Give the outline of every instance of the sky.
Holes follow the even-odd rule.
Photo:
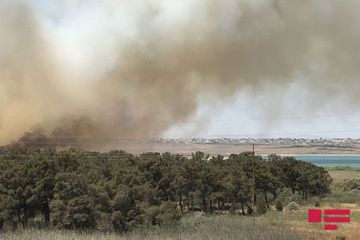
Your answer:
[[[284,137],[295,138],[360,138],[360,116],[358,112],[354,112],[341,104],[336,104],[328,109],[320,109],[316,111],[309,110],[302,100],[301,89],[296,88],[290,90],[280,101],[287,101],[287,108],[269,118],[266,113],[270,107],[261,99],[257,99],[245,93],[240,93],[231,101],[225,104],[215,105],[210,105],[202,104],[198,112],[194,121],[186,122],[169,130],[165,136],[170,137],[177,137],[182,134],[186,137],[208,137],[212,138],[223,137],[230,137],[239,138],[243,137],[260,138],[280,138]],[[206,116],[211,116],[209,120],[202,121]],[[198,127],[202,125],[202,129]]]
[[[211,96],[199,96],[199,106],[192,116],[169,128],[162,136],[167,137],[305,137],[312,138],[325,137],[347,137],[360,138],[360,113],[352,105],[357,102],[338,101],[336,96],[328,95],[315,100],[315,104],[320,101],[328,103],[314,108],[314,101],[309,101],[312,90],[309,86],[302,83],[307,81],[306,77],[301,77],[283,89],[273,88],[270,84],[265,91],[258,92],[240,88],[230,97],[220,101],[214,100],[208,101]],[[37,14],[37,18],[49,33],[49,38],[54,45],[61,63],[66,62],[64,66],[71,74],[87,81],[90,81],[107,70],[107,67],[116,61],[111,53],[116,49],[116,40],[118,34],[126,38],[135,38],[137,33],[134,29],[139,18],[145,11],[140,1],[135,1],[130,4],[125,4],[121,14],[114,14],[110,16],[99,9],[96,1],[89,1],[84,5],[81,0],[75,1],[68,0],[60,1],[29,0],[30,4]],[[163,15],[161,21],[168,22],[177,21],[187,17],[188,12],[185,4],[179,4],[172,0],[172,4],[166,5],[168,14]],[[114,1],[108,1],[108,12],[116,11],[112,5]],[[98,71],[85,71],[85,69],[101,69]],[[101,48],[103,44],[107,46],[105,50]]]

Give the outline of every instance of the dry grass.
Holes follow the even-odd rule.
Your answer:
[[[312,206],[304,206],[299,211],[293,212],[286,211],[282,212],[271,211],[266,214],[255,219],[255,225],[253,217],[245,217],[238,215],[205,215],[197,214],[185,216],[177,226],[143,228],[127,234],[123,235],[112,233],[107,233],[93,232],[93,233],[66,231],[28,230],[20,231],[13,233],[6,233],[0,234],[0,239],[9,240],[94,240],[102,239],[107,240],[120,240],[124,239],[133,240],[158,240],[162,239],[175,240],[219,240],[223,239],[253,240],[285,240],[290,239],[294,240],[327,239],[334,239],[339,235],[346,236],[346,240],[358,240],[360,235],[360,206],[356,204],[349,205],[339,204],[335,207],[350,208],[352,212],[351,224],[339,224],[339,229],[335,232],[327,232],[322,229],[322,224],[311,224],[307,223],[307,208]],[[334,207],[330,205],[323,205],[321,208]]]
[[[121,143],[121,145],[116,145],[112,144],[106,147],[94,147],[86,146],[95,151],[106,151],[115,149],[121,149],[136,154],[152,151],[153,152],[166,152],[179,153],[188,155],[197,151],[203,151],[211,155],[228,155],[231,153],[238,153],[252,150],[251,144],[198,144],[166,143],[136,143],[131,142],[127,143]],[[295,146],[279,145],[273,144],[275,145],[256,145],[256,153],[260,155],[276,154],[283,155],[297,155],[301,154],[308,155],[316,154],[335,155],[360,155],[360,144],[350,145],[346,148],[329,148],[318,146]]]
[[[261,217],[256,218],[256,224],[254,224],[253,219],[249,217],[224,215],[220,216],[209,216],[195,215],[184,217],[180,223],[175,227],[169,227],[159,228],[153,227],[140,229],[127,235],[123,235],[100,233],[81,233],[66,231],[52,231],[30,230],[21,231],[14,233],[8,233],[0,235],[0,239],[9,240],[31,240],[36,239],[43,240],[67,240],[71,239],[88,240],[103,239],[108,240],[119,239],[140,240],[181,239],[186,240],[190,239],[199,240],[237,239],[242,240],[281,240],[290,239],[299,240],[322,239],[322,235],[315,231],[303,231],[287,223],[287,218],[285,214],[273,212]],[[301,214],[295,218],[303,218]]]
[[[341,182],[346,179],[360,179],[360,171],[354,170],[328,170],[329,173],[332,178],[334,183],[338,183]]]

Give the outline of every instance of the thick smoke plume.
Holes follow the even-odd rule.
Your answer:
[[[27,132],[39,129],[46,135],[59,138],[139,138],[156,137],[175,124],[188,120],[195,114],[201,97],[215,101],[224,101],[243,89],[247,89],[257,94],[276,88],[284,88],[294,81],[302,81],[319,96],[340,96],[352,101],[357,100],[360,71],[360,17],[357,12],[360,6],[360,2],[355,0],[338,1],[334,0],[307,1],[301,0],[259,0],[255,1],[233,0],[222,1],[214,0],[182,1],[53,1],[46,7],[51,17],[48,21],[26,1],[0,1],[0,144],[5,144],[20,138]],[[66,5],[65,9],[57,9],[61,4]]]

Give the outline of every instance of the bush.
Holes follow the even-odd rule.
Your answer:
[[[287,206],[287,209],[290,211],[295,211],[299,210],[300,207],[299,204],[298,204],[294,201],[290,202]]]
[[[316,207],[320,207],[321,203],[320,205],[320,199],[316,197],[316,198],[313,199],[314,205]]]
[[[282,205],[287,205],[289,203],[293,201],[299,203],[303,201],[303,200],[302,196],[297,193],[292,193],[291,189],[287,188],[284,188],[280,193],[276,199],[278,201],[280,201],[284,204]]]
[[[341,191],[347,192],[348,191],[356,190],[360,191],[360,179],[346,179],[339,183],[334,186]]]
[[[145,216],[147,221],[153,225],[169,225],[173,224],[181,218],[181,213],[177,210],[176,203],[168,202],[164,202],[159,205],[161,206],[152,206],[147,208],[145,212]]]
[[[283,211],[283,205],[281,201],[277,201],[275,207],[277,211]]]
[[[291,195],[288,199],[289,203],[292,202],[300,203],[304,201],[303,200],[302,196],[297,193],[295,193]]]
[[[339,240],[346,240],[346,237],[344,236],[336,236],[336,238],[334,239]]]
[[[120,231],[118,232],[126,231],[128,228],[127,224],[126,219],[122,214],[120,211],[114,211],[111,216],[111,222],[115,231]]]
[[[292,194],[291,189],[287,188],[283,188],[276,199],[278,200],[276,201],[280,201],[284,203],[284,202],[288,201],[288,200]]]
[[[256,209],[256,213],[261,214],[265,214],[267,211],[267,205],[265,199],[261,198],[259,198],[257,202]]]

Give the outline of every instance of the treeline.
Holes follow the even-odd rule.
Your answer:
[[[175,222],[185,213],[193,211],[216,212],[238,212],[242,214],[253,214],[261,199],[269,206],[283,189],[288,188],[294,193],[298,193],[305,199],[311,196],[320,196],[328,192],[331,179],[326,170],[307,162],[298,161],[291,157],[269,156],[268,160],[262,160],[260,156],[254,156],[250,153],[232,154],[227,160],[222,156],[210,157],[201,152],[196,152],[190,157],[168,153],[146,153],[136,156],[123,151],[114,151],[103,153],[72,149],[57,151],[53,149],[38,149],[14,146],[0,148],[0,229],[15,229],[19,227],[50,227],[60,229],[94,229],[108,231],[126,231],[141,225],[163,225]],[[255,209],[253,206],[254,182],[256,187],[255,194]],[[253,163],[255,167],[255,182],[253,176]]]

